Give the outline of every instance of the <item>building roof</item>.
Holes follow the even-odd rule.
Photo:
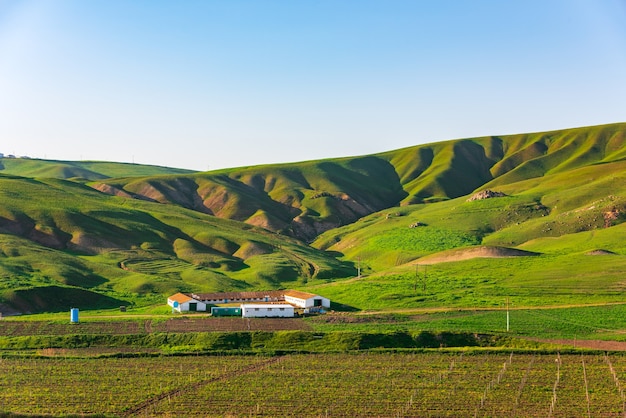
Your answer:
[[[194,297],[199,300],[238,300],[263,299],[267,297],[271,299],[279,299],[283,297],[285,291],[279,291],[273,290],[271,291],[261,291],[239,292],[232,292],[210,293],[203,293],[193,294]]]
[[[284,295],[304,300],[314,297],[318,296],[318,295],[306,292],[295,290],[286,290],[288,291],[284,291]]]
[[[243,303],[245,304],[241,304],[241,308],[252,308],[275,309],[279,308],[283,309],[285,308],[294,309],[294,306],[290,304],[277,304],[255,303]]]
[[[296,290],[270,290],[266,291],[231,292],[207,293],[192,293],[190,298],[207,303],[221,303],[225,302],[232,303],[268,303],[285,302],[285,297],[289,297],[301,300],[307,300],[321,296],[314,294]]]
[[[168,298],[168,300],[174,301],[180,303],[184,303],[189,301],[194,300],[193,298],[188,295],[181,293],[176,293]]]

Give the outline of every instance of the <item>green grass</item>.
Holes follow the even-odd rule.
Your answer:
[[[138,304],[178,291],[217,291],[295,287],[317,291],[343,305],[361,309],[402,309],[420,306],[492,306],[505,295],[518,298],[520,304],[531,306],[617,300],[622,289],[625,250],[623,238],[626,203],[625,123],[595,127],[498,137],[471,138],[417,146],[375,155],[192,173],[172,169],[111,163],[4,159],[0,183],[0,303],[11,303],[15,291],[30,291],[44,301],[45,289],[60,288]],[[479,245],[520,248],[543,254],[532,258],[453,260],[428,267],[428,282],[421,279],[414,266],[423,257],[445,252],[448,256]],[[468,195],[486,187],[507,193],[507,197],[468,202]],[[92,188],[105,190],[107,185],[137,199],[107,195]],[[615,252],[614,256],[586,256],[587,252],[600,249]],[[355,276],[358,266],[366,277],[359,280],[343,280]],[[608,224],[604,217],[609,210],[617,214]],[[74,181],[55,178],[71,176],[84,177]],[[45,303],[37,303],[38,310],[46,310]]]
[[[541,306],[612,302],[622,302],[625,283],[623,273],[626,269],[626,256],[593,256],[582,254],[563,255],[545,255],[537,257],[483,258],[425,266],[401,266],[396,269],[370,275],[360,279],[340,280],[327,284],[314,285],[310,290],[326,296],[333,301],[362,310],[416,309],[441,307],[484,308],[499,306],[506,297],[514,297],[519,306]]]
[[[517,298],[509,298],[509,331],[507,331],[506,298],[501,298],[497,310],[469,309],[450,309],[442,312],[435,310],[417,310],[413,313],[375,314],[355,316],[355,322],[334,322],[328,317],[316,317],[308,320],[315,330],[322,332],[349,331],[358,332],[394,332],[398,331],[461,332],[492,334],[520,338],[533,338],[545,340],[556,339],[566,339],[626,341],[626,303],[574,307],[525,309],[517,306]]]
[[[165,296],[180,291],[221,291],[269,286],[280,287],[282,282],[298,282],[303,277],[341,275],[349,264],[294,240],[243,223],[214,217],[178,207],[109,196],[77,183],[54,179],[40,180],[4,177],[0,179],[0,196],[4,203],[0,211],[0,288],[6,291],[0,295],[0,303],[16,304],[18,300],[32,300],[13,296],[8,291],[33,289],[31,293],[44,295],[51,286],[61,286],[69,291],[88,290],[84,295],[100,295],[111,299],[112,306],[121,301],[136,301],[142,297]],[[47,303],[44,296],[32,307],[36,311],[67,308],[61,302]],[[261,249],[268,254],[256,255],[255,248]],[[86,298],[75,303],[85,307]],[[249,250],[240,252],[241,247]]]
[[[173,168],[147,165],[98,161],[63,161],[17,158],[2,158],[0,161],[0,173],[26,177],[51,178],[59,178],[63,179],[74,178],[78,178],[88,180],[96,180],[114,177],[128,177],[154,175],[177,174],[191,173],[191,170]]]

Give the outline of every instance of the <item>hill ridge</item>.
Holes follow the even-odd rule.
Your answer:
[[[619,160],[626,154],[625,123],[537,133],[462,139],[415,146],[371,155],[285,164],[268,165],[180,175],[123,179],[106,179],[90,183],[92,187],[117,194],[124,193],[136,197],[176,205],[221,217],[239,220],[308,241],[315,239],[322,232],[351,223],[366,215],[395,206],[447,200],[466,195],[482,188],[526,180],[589,165]],[[273,214],[264,220],[258,213]]]

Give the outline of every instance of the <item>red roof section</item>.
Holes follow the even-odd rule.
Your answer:
[[[305,300],[319,295],[296,290],[271,290],[269,291],[230,292],[212,293],[195,293],[191,295],[194,299],[202,301],[218,301],[220,302],[226,300],[230,302],[245,301],[258,301],[269,302],[284,301],[285,296],[288,296]]]
[[[306,292],[295,290],[288,290],[284,292],[284,295],[304,300],[309,299],[318,295]]]
[[[194,298],[204,301],[209,300],[216,300],[220,301],[227,300],[231,301],[242,300],[252,300],[256,299],[263,300],[266,298],[278,300],[282,299],[285,292],[283,291],[277,291],[264,291],[242,292],[232,292],[210,293],[203,293],[193,294]]]
[[[176,293],[176,294],[169,297],[168,300],[175,301],[179,303],[184,303],[194,299],[188,295],[181,293]]]

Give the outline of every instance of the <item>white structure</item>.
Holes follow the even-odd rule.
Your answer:
[[[265,303],[284,302],[283,291],[270,290],[270,291],[231,292],[191,294],[191,297],[197,300],[202,301],[207,304],[248,303],[257,303],[255,302]]]
[[[174,311],[181,312],[192,311],[190,312],[201,311],[206,311],[207,307],[206,303],[197,300],[185,294],[181,293],[176,293],[178,294],[173,295],[168,298],[168,305],[171,306]]]
[[[293,290],[289,290],[284,292],[284,301],[297,307],[304,308],[330,308],[330,300],[324,297],[317,295],[305,292]]]
[[[208,305],[232,303],[288,303],[293,305],[298,308],[318,308],[316,309],[330,308],[330,300],[324,297],[314,294],[306,292],[294,290],[275,290],[271,291],[232,292],[191,294],[191,297]]]
[[[268,291],[232,292],[188,294],[178,293],[168,298],[168,305],[174,310],[179,312],[192,311],[207,311],[212,306],[226,304],[232,305],[241,304],[242,308],[251,304],[260,310],[252,311],[246,316],[251,317],[255,316],[268,317],[294,316],[295,309],[304,309],[304,313],[320,312],[330,308],[330,299],[318,295],[306,292],[294,290],[272,290]],[[265,306],[265,310],[261,310],[261,306]],[[280,310],[281,306],[286,310]],[[242,309],[242,315],[246,315]],[[273,308],[279,307],[277,311]]]
[[[252,318],[253,317],[294,317],[294,306],[287,304],[241,304],[242,317]]]

